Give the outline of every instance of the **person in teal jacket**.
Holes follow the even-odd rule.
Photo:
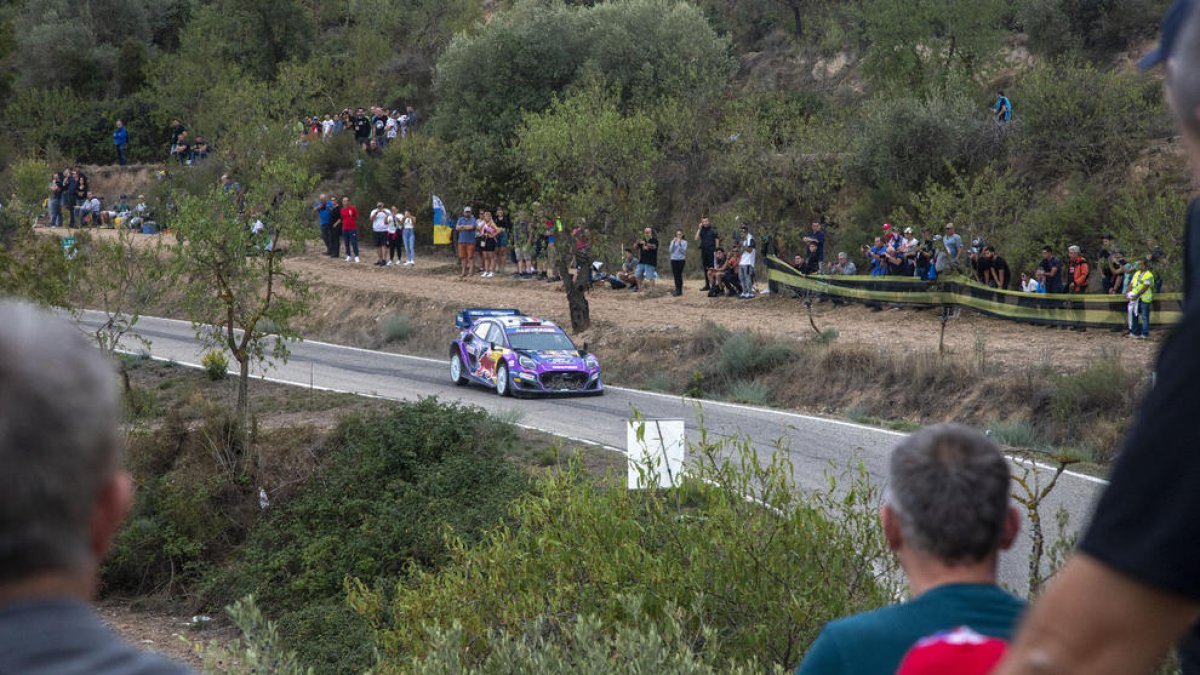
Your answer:
[[[1010,640],[1026,603],[997,586],[998,553],[1010,547],[1016,538],[1021,518],[1009,502],[1010,466],[996,444],[979,432],[957,425],[936,425],[909,436],[896,447],[890,459],[888,493],[880,513],[884,533],[908,580],[911,600],[828,623],[810,647],[797,671],[798,675],[894,675],[907,651],[922,638],[964,626],[981,635]]]

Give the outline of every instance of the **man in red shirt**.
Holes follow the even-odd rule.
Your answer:
[[[353,262],[360,263],[358,242],[357,227],[358,210],[352,203],[349,197],[343,197],[340,212],[345,249],[347,253],[346,261],[351,262],[351,250],[353,250]]]

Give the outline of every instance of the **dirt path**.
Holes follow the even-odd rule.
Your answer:
[[[220,622],[211,623],[203,630],[194,630],[189,623],[192,617],[151,610],[134,610],[125,600],[111,599],[98,604],[97,609],[105,623],[128,642],[145,651],[155,652],[197,668],[203,663],[188,643],[232,639],[233,629]]]
[[[329,258],[315,251],[319,243],[311,242],[310,252],[292,256],[289,264],[315,278],[322,289],[321,305],[327,313],[338,304],[332,296],[343,289],[353,293],[390,293],[429,308],[479,306],[512,307],[569,325],[565,296],[556,283],[498,277],[488,279],[459,277],[456,261],[445,251],[420,250],[416,267],[374,267],[374,251],[364,246],[359,265]],[[732,330],[751,330],[786,340],[801,340],[813,334],[802,303],[794,298],[761,296],[755,299],[709,298],[699,291],[700,279],[687,280],[683,297],[675,298],[667,292],[669,281],[660,281],[654,292],[637,294],[600,288],[589,295],[594,332],[620,331],[624,334],[690,332],[709,320]],[[1118,358],[1128,365],[1149,368],[1163,333],[1148,341],[1132,341],[1115,332],[1095,329],[1079,332],[994,319],[966,311],[946,327],[946,347],[952,356],[985,361],[991,368],[1046,364],[1059,371],[1073,370],[1101,358]],[[862,345],[890,352],[936,352],[941,321],[937,310],[901,309],[874,312],[862,305],[819,303],[813,307],[817,327],[837,330],[839,344]],[[371,307],[354,307],[346,313],[355,317],[372,316]],[[95,236],[114,237],[112,230],[94,230]],[[335,331],[347,336],[357,334],[352,326]]]
[[[295,258],[294,266],[320,279],[330,293],[340,288],[355,291],[388,291],[412,298],[464,307],[473,306],[513,307],[569,325],[565,296],[556,284],[500,278],[460,278],[454,261],[445,255],[424,255],[415,268],[376,267],[366,262],[357,265],[311,253]],[[763,296],[755,299],[709,298],[699,291],[700,280],[689,280],[682,297],[672,297],[662,284],[651,294],[597,289],[589,297],[595,331],[655,332],[692,331],[708,320],[734,330],[753,330],[787,340],[805,338],[813,334],[802,303],[793,298]],[[958,358],[984,358],[992,366],[1045,365],[1068,371],[1101,357],[1117,357],[1128,363],[1150,364],[1157,347],[1155,339],[1147,342],[1125,340],[1120,333],[1093,329],[1083,332],[1026,325],[965,312],[946,328],[946,346]],[[837,329],[839,343],[865,345],[888,351],[936,351],[941,320],[936,310],[897,309],[874,312],[860,305],[835,306],[831,303],[818,303],[814,308],[815,321],[820,329]]]

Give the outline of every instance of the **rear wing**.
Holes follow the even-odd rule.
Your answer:
[[[516,309],[473,308],[461,310],[457,312],[455,322],[456,327],[465,330],[470,329],[478,320],[489,317],[510,316],[521,316],[521,312]]]

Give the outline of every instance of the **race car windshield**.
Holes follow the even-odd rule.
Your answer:
[[[537,351],[574,351],[576,347],[567,336],[559,332],[552,331],[538,332],[528,331],[510,332],[509,339],[511,347],[516,350]]]

